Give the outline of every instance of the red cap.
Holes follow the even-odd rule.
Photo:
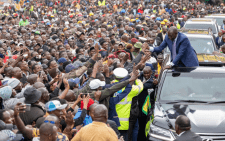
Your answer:
[[[73,18],[73,15],[70,15],[70,18]]]
[[[29,19],[28,15],[26,18],[27,19]]]
[[[180,17],[183,18],[187,16],[183,15]]]
[[[107,57],[110,58],[115,58],[117,57],[113,54],[111,54]]]
[[[87,107],[87,110],[89,110],[89,108],[93,103],[94,105],[94,99],[93,101],[90,97]],[[84,107],[83,99],[81,102],[81,106],[80,107],[82,111],[83,109],[83,105]]]
[[[133,38],[132,37],[131,42],[135,43],[139,41],[135,38]]]

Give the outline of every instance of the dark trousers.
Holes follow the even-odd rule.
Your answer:
[[[140,116],[142,117],[138,117],[139,127],[138,137],[138,141],[146,141],[147,139],[145,135],[145,129],[147,122],[147,116]]]
[[[119,130],[120,134],[120,136],[123,136],[124,141],[128,141],[128,130]]]
[[[137,117],[131,116],[133,117],[129,119],[129,124],[128,137],[128,141],[132,141],[133,136],[133,132],[136,126],[135,126],[137,122],[137,126],[138,126],[137,119]],[[138,132],[138,129],[137,130]],[[137,136],[136,137],[137,139]],[[134,136],[134,138],[135,138],[135,137]],[[134,141],[135,141],[135,140],[134,139]]]

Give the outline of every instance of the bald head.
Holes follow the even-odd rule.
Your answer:
[[[106,122],[108,118],[108,111],[106,106],[102,104],[97,105],[94,109],[93,116],[94,114],[94,121],[97,121],[106,123]]]
[[[178,31],[176,27],[173,26],[169,29],[168,34],[168,38],[172,41],[174,41],[176,39],[178,32]]]
[[[190,130],[191,126],[189,118],[183,115],[181,115],[177,117],[175,123],[178,128],[178,130],[185,131]]]
[[[143,70],[144,71],[149,71],[147,72],[152,71],[151,67],[149,66],[145,66]]]
[[[76,100],[76,98],[75,94],[73,90],[69,90],[65,98],[65,100],[69,101],[67,102],[72,102]]]
[[[29,75],[29,76],[27,80],[29,84],[30,82],[30,85],[34,85],[32,84],[36,83],[38,76],[37,74],[33,74]]]
[[[34,83],[33,87],[37,89],[41,88],[45,88],[45,85],[44,84],[40,82],[35,82],[37,83]]]
[[[174,26],[173,26],[169,28],[168,32],[176,33],[177,34],[178,33],[178,29]]]
[[[43,123],[40,128],[39,130],[40,134],[40,140],[47,140],[51,141],[56,140],[57,136],[57,128],[54,124],[48,123]]]

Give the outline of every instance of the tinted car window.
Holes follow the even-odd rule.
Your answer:
[[[225,101],[225,90],[224,83],[225,79],[224,74],[201,73],[194,72],[190,73],[179,73],[175,75],[171,73],[167,73],[167,75],[163,84],[163,85],[160,96],[160,100],[165,101],[186,100],[196,100],[212,102],[221,101]]]
[[[215,25],[207,24],[186,24],[185,27],[185,29],[206,29],[211,28],[213,33],[216,34],[217,32],[216,33],[216,29]]]

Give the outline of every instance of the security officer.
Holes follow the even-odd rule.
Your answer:
[[[120,125],[118,128],[119,131],[124,138],[125,141],[128,141],[128,130],[130,126],[131,123],[130,123],[129,119],[132,119],[132,114],[130,114],[131,112],[131,106],[133,98],[137,96],[142,92],[143,88],[143,83],[140,81],[142,80],[137,79],[135,82],[135,84],[132,84],[132,88],[129,94],[118,103],[116,105],[116,113],[118,114],[119,122],[120,120]],[[111,83],[113,83],[117,82],[123,78],[127,76],[123,75],[128,73],[126,71],[124,68],[118,68],[113,71],[116,79]],[[123,88],[123,89],[115,93],[114,96],[116,96],[123,92],[124,91],[126,87]],[[133,127],[136,124],[137,120],[135,121],[132,120]],[[136,139],[137,141],[137,138]]]

